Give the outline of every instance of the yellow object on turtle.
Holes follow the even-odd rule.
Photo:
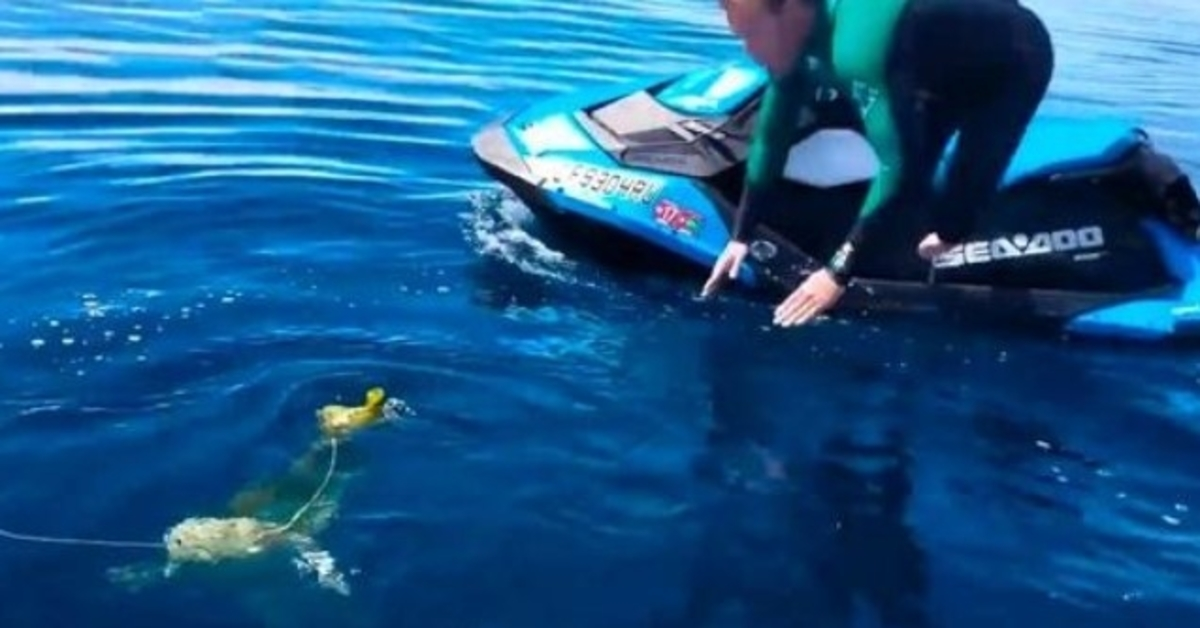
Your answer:
[[[383,387],[373,387],[366,392],[363,404],[358,406],[348,406],[333,404],[324,406],[317,411],[321,433],[328,438],[345,439],[353,433],[373,425],[385,417],[385,407],[386,395]]]

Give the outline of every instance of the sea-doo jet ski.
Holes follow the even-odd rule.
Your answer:
[[[965,244],[929,264],[914,253],[922,233],[910,216],[897,216],[891,247],[857,263],[857,277],[838,304],[838,310],[966,313],[1016,323],[1039,323],[1068,334],[1160,340],[1200,336],[1200,207],[1194,187],[1174,159],[1158,150],[1142,128],[1119,120],[1058,118],[1042,111],[1028,129],[1002,183],[1002,193]],[[601,248],[636,242],[638,255],[653,264],[691,263],[702,277],[725,246],[741,189],[750,134],[768,76],[748,59],[735,59],[710,68],[550,98],[493,121],[473,136],[473,150],[484,170],[547,221]],[[822,103],[789,155],[786,190],[751,240],[751,261],[740,280],[747,286],[766,289],[778,299],[829,258],[849,230],[878,164],[850,99],[838,97]]]

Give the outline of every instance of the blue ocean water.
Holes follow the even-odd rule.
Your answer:
[[[356,403],[373,384],[406,403],[413,413],[353,441],[338,517],[318,538],[343,571],[353,592],[339,597],[285,561],[188,572],[135,589],[114,577],[114,567],[162,564],[162,553],[143,549],[0,543],[0,626],[347,626],[498,627],[871,626],[880,614],[899,626],[1187,627],[1200,624],[1200,464],[1200,370],[1195,356],[976,334],[924,324],[827,324],[786,334],[766,329],[769,313],[744,303],[695,304],[690,284],[609,274],[536,238],[521,207],[501,201],[471,161],[467,140],[477,127],[507,108],[576,87],[688,69],[735,51],[712,2],[605,0],[590,3],[216,0],[9,0],[0,7],[0,236],[0,360],[0,527],[38,534],[153,541],[181,518],[218,514],[249,483],[281,475],[314,437],[313,410],[327,402]],[[1084,115],[1122,110],[1142,119],[1161,145],[1200,172],[1200,109],[1195,107],[1200,9],[1183,0],[1038,2],[1059,46],[1052,106]]]

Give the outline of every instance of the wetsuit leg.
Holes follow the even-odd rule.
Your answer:
[[[926,265],[915,254],[916,242],[925,235],[925,226],[920,210],[927,206],[933,191],[933,178],[949,140],[961,122],[958,109],[950,106],[933,88],[926,67],[939,40],[930,38],[922,13],[910,7],[906,9],[897,23],[886,67],[888,101],[900,151],[898,186],[876,211],[870,227],[872,231],[890,234],[885,238],[872,237],[873,245],[860,250],[855,265],[859,273],[878,278],[907,277],[922,273]]]
[[[968,237],[982,211],[986,211],[1029,124],[1047,91],[1054,65],[1052,40],[1040,18],[1013,0],[916,0],[916,30],[924,33],[915,62],[922,81],[943,98],[958,126],[957,146],[947,172],[946,185],[929,207],[930,226],[944,241],[960,242]]]
[[[934,62],[930,57],[938,46],[939,39],[930,38],[925,0],[914,0],[898,20],[886,64],[886,85],[892,114],[901,151],[899,186],[890,201],[904,204],[925,202],[932,190],[932,179],[947,143],[959,122],[954,108],[949,106],[936,90],[937,85],[930,80],[930,68]]]

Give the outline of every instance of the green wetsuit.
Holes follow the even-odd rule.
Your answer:
[[[873,180],[851,233],[828,267],[840,282],[848,279],[857,249],[873,246],[881,208],[924,203],[930,195],[934,170],[953,131],[960,132],[959,147],[948,174],[947,193],[929,205],[931,228],[947,242],[958,243],[968,234],[980,209],[987,205],[1046,89],[1054,66],[1050,38],[1040,20],[1016,0],[824,0],[809,40],[791,71],[770,80],[763,98],[750,147],[745,184],[732,239],[745,242],[759,221],[762,207],[772,199],[793,142],[798,113],[814,102],[821,87],[830,82],[851,94],[861,114],[866,137],[880,159],[880,171]]]
[[[767,198],[779,178],[791,147],[791,134],[799,111],[815,98],[819,86],[830,78],[841,84],[857,82],[856,96],[870,94],[858,100],[868,140],[880,158],[881,172],[873,181],[860,213],[860,219],[869,216],[894,189],[900,165],[900,151],[887,95],[885,68],[895,26],[908,0],[826,0],[826,11],[819,15],[808,45],[789,74],[771,78],[764,95],[749,152],[742,206],[733,236],[735,240],[743,240],[758,222],[763,199]],[[831,78],[823,73],[832,70]]]

